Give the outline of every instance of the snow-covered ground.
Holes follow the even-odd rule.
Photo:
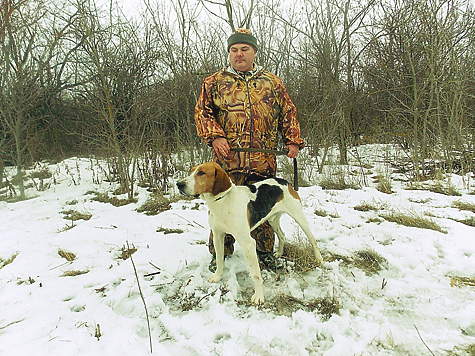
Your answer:
[[[384,194],[375,189],[369,174],[369,186],[358,190],[323,190],[316,184],[299,190],[309,222],[327,261],[319,268],[303,274],[289,270],[278,273],[263,271],[266,304],[260,308],[248,305],[252,287],[240,246],[227,261],[222,284],[207,283],[209,256],[206,244],[209,231],[206,205],[200,200],[181,200],[172,204],[172,208],[155,216],[148,216],[135,210],[147,200],[148,194],[145,189],[139,189],[138,203],[119,207],[94,201],[90,191],[111,192],[115,187],[101,180],[88,158],[66,160],[49,168],[54,175],[47,190],[28,189],[27,195],[34,198],[14,203],[0,202],[0,262],[17,255],[12,262],[0,268],[0,355],[148,355],[150,350],[147,320],[150,324],[153,355],[283,355],[465,355],[468,345],[475,345],[475,286],[451,284],[452,277],[475,277],[475,229],[454,220],[473,217],[473,213],[452,208],[453,201],[475,202],[475,195],[470,195],[459,176],[450,176],[451,183],[463,196],[454,197],[425,191],[404,189],[406,183],[394,180],[392,194]],[[389,211],[426,214],[448,233],[402,226],[389,221],[371,222],[381,211],[370,210],[365,212],[353,208],[364,203],[380,206]],[[271,306],[281,296],[291,296],[303,302],[325,297],[337,301],[341,310],[328,319],[315,310],[303,307],[279,313]],[[375,252],[385,259],[381,272],[370,274],[340,259],[332,260],[331,255],[351,256],[362,250]],[[289,217],[283,217],[282,224],[289,241],[301,241],[305,235]],[[118,257],[128,244],[138,250],[132,256],[148,312],[147,317],[131,259],[123,260]],[[69,229],[70,221],[64,219],[67,209],[92,214],[91,220],[79,220]],[[61,250],[75,254],[76,258],[71,263],[57,253]],[[69,271],[88,272],[77,276],[63,276]],[[314,210],[326,211],[331,215],[319,217]],[[166,233],[167,229],[181,229],[184,233]],[[375,151],[374,159],[381,161],[381,151]],[[364,159],[371,160],[373,156],[367,154]]]

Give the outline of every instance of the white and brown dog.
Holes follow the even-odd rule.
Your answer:
[[[268,221],[278,236],[278,245],[275,256],[280,257],[283,252],[285,237],[280,225],[280,218],[283,213],[290,215],[300,226],[308,238],[311,244],[318,263],[322,262],[321,254],[303,211],[299,195],[286,180],[275,178],[268,179],[249,186],[237,186],[233,184],[225,171],[217,164],[213,162],[208,162],[193,168],[190,175],[176,184],[182,194],[193,196],[198,195],[207,202],[209,209],[209,224],[213,233],[213,241],[216,252],[216,258],[217,268],[215,273],[209,277],[209,282],[218,282],[222,279],[224,266],[224,237],[226,233],[232,235],[238,242],[242,248],[248,265],[255,292],[251,301],[256,304],[264,302],[263,283],[256,251],[256,243],[249,233],[264,222]]]

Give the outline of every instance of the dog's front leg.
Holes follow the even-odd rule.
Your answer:
[[[217,283],[222,279],[224,270],[224,243],[225,233],[220,231],[213,230],[213,243],[215,248],[216,254],[216,265],[217,267],[215,272],[209,277],[208,281],[212,283]]]

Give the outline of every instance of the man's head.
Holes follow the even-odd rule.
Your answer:
[[[230,62],[233,68],[240,71],[248,71],[252,70],[254,64],[254,60],[257,52],[257,40],[251,33],[248,29],[243,29],[239,28],[237,31],[228,38],[228,50],[230,58]]]

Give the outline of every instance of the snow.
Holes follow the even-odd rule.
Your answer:
[[[357,190],[322,190],[317,184],[299,189],[307,217],[326,261],[321,267],[303,274],[294,272],[291,268],[284,272],[263,271],[266,304],[262,307],[249,306],[252,286],[242,252],[238,244],[234,255],[226,260],[224,280],[219,284],[208,284],[210,256],[206,246],[209,231],[206,205],[200,200],[181,200],[172,204],[172,208],[155,216],[148,216],[135,210],[148,198],[147,190],[139,188],[139,203],[118,207],[93,201],[91,191],[112,192],[115,186],[100,179],[100,171],[86,158],[72,158],[48,167],[53,174],[46,189],[41,192],[32,187],[27,190],[28,200],[11,203],[0,201],[0,260],[18,254],[14,261],[0,269],[0,355],[149,355],[150,348],[146,314],[131,259],[123,260],[117,257],[128,244],[138,249],[132,256],[149,316],[153,355],[320,355],[331,356],[354,355],[389,355],[464,354],[462,350],[475,342],[475,288],[467,285],[451,286],[451,276],[475,277],[475,229],[454,220],[470,217],[473,213],[450,207],[453,201],[461,200],[475,204],[475,198],[466,188],[467,178],[454,175],[447,177],[463,196],[455,197],[419,190],[406,190],[404,182],[393,180],[393,194],[380,193],[373,185]],[[354,207],[365,202],[377,204],[387,211],[426,213],[448,233],[402,226],[387,221],[367,223],[368,219],[377,216],[377,211],[359,212]],[[300,309],[277,314],[271,307],[278,295],[289,295],[304,301],[331,296],[339,302],[340,312],[327,319],[316,310]],[[355,252],[368,249],[376,252],[386,260],[380,273],[369,274],[340,260],[329,261],[330,254],[350,256]],[[289,217],[283,217],[282,224],[290,243],[304,239],[303,233]],[[65,229],[69,223],[62,212],[70,209],[91,214],[91,220],[77,220],[73,228]],[[58,254],[59,249],[76,254],[76,260],[69,262]],[[90,271],[79,276],[62,276],[66,271]],[[159,228],[182,229],[183,233],[156,232]],[[312,212],[323,209],[333,216],[320,217]],[[99,324],[100,336],[96,337]]]

